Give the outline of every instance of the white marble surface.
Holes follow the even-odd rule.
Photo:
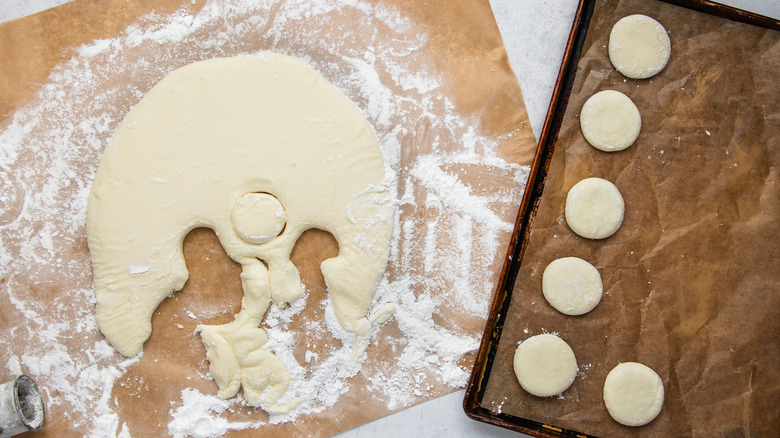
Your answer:
[[[542,127],[578,1],[574,0],[490,0],[496,19],[507,49],[510,63],[520,82],[534,133],[538,136]],[[464,390],[455,392],[339,434],[340,438],[411,436],[434,438],[438,437],[457,438],[489,436],[494,437],[520,437],[524,435],[469,419],[462,410]],[[23,16],[65,3],[71,0],[0,0],[0,22]],[[722,0],[721,3],[780,19],[780,0]]]

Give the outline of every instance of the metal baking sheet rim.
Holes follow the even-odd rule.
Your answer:
[[[529,233],[541,198],[548,169],[568,102],[582,49],[597,0],[580,0],[576,11],[559,72],[533,162],[497,287],[493,299],[483,335],[463,400],[463,408],[467,416],[476,420],[542,438],[571,437],[592,437],[587,434],[500,412],[496,413],[481,405],[486,381],[489,376],[517,275],[523,258]],[[659,0],[664,2],[740,22],[780,31],[780,21],[706,0]]]

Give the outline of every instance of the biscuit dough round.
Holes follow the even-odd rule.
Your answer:
[[[553,261],[546,268],[542,277],[542,290],[545,298],[551,306],[560,312],[569,315],[582,315],[592,310],[600,301],[603,291],[603,284],[598,270],[586,261],[576,257],[564,257]]]
[[[623,221],[625,206],[621,193],[614,184],[604,179],[592,177],[584,179],[573,186],[568,192],[565,205],[565,216],[568,226],[577,234],[588,239],[601,239],[609,237],[619,229]]]
[[[664,387],[661,379],[652,369],[640,363],[632,362],[626,362],[618,365],[610,371],[605,380],[603,391],[603,400],[610,415],[619,423],[629,426],[642,426],[655,419],[662,409],[664,398]]]
[[[624,76],[634,79],[645,79],[655,75],[664,69],[670,57],[671,49],[670,39],[664,27],[657,21],[645,15],[635,14],[623,18],[614,25],[610,34],[608,46],[608,51],[611,63]]]
[[[535,396],[544,397],[557,395],[568,389],[575,379],[577,372],[577,365],[575,356],[569,345],[557,336],[550,334],[541,334],[529,338],[519,344],[515,352],[513,364],[514,371],[519,382],[523,389]]]
[[[614,90],[605,90],[591,96],[583,105],[580,115],[580,124],[583,135],[590,145],[597,149],[607,152],[621,151],[631,146],[637,139],[641,129],[641,116],[638,109],[631,99],[622,93]]]
[[[268,242],[279,235],[285,227],[287,218],[285,208],[276,197],[267,193],[247,193],[241,197],[234,207],[231,216],[231,222],[234,229],[241,239],[247,242],[257,244]]]

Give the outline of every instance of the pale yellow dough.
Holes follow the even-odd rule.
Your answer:
[[[565,257],[553,261],[545,268],[542,278],[542,285],[543,295],[550,305],[560,312],[569,315],[582,315],[592,310],[601,300],[603,289],[601,277],[597,269],[584,260],[576,257]]]
[[[580,236],[591,239],[601,239],[609,237],[617,231],[623,222],[625,206],[623,198],[616,186],[607,180],[593,177],[584,179],[573,186],[568,192],[565,204],[565,218],[570,229]]]
[[[639,110],[629,97],[615,90],[605,90],[595,94],[588,99],[583,106],[580,115],[580,124],[583,135],[590,145],[597,149],[607,152],[614,152],[623,150],[631,146],[637,139],[641,130],[641,116]]]
[[[625,76],[634,79],[644,79],[652,77],[664,69],[670,57],[671,51],[671,45],[669,37],[664,27],[657,21],[645,15],[635,14],[623,18],[614,25],[610,34],[608,46],[608,52],[611,62],[616,69]]]
[[[286,226],[286,211],[280,201],[273,195],[266,193],[246,193],[235,205],[231,215],[232,226],[241,239],[250,243],[264,243],[278,236]]]
[[[565,391],[573,383],[577,373],[577,365],[575,355],[567,343],[555,335],[549,334],[541,334],[529,338],[520,343],[515,352],[513,363],[514,372],[523,389],[535,396],[546,397],[557,395]]]
[[[211,375],[219,386],[219,397],[233,397],[242,386],[247,401],[272,413],[290,412],[298,401],[286,393],[291,379],[283,363],[265,347],[267,336],[260,323],[272,299],[280,308],[302,296],[303,291],[298,271],[289,259],[293,246],[305,229],[318,228],[331,232],[339,244],[339,255],[321,263],[333,310],[341,325],[355,334],[355,354],[365,350],[372,320],[387,320],[391,307],[383,306],[381,316],[368,315],[376,288],[385,271],[396,203],[385,184],[385,169],[377,140],[368,122],[350,101],[317,72],[296,59],[271,53],[203,61],[186,66],[167,75],[129,112],[116,131],[98,167],[88,202],[87,235],[93,264],[97,325],[112,345],[125,356],[137,355],[151,331],[151,317],[158,304],[172,292],[181,289],[189,276],[182,253],[183,238],[195,227],[212,227],[229,256],[242,265],[243,302],[234,321],[220,326],[200,325],[198,329],[207,348]]]
[[[654,420],[662,409],[664,398],[664,388],[662,380],[652,369],[640,363],[632,362],[626,362],[618,365],[610,371],[605,380],[603,391],[603,399],[609,413],[617,422],[629,426],[642,426]]]

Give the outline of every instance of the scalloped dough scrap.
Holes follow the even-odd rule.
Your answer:
[[[339,243],[339,255],[321,263],[334,312],[342,326],[356,335],[354,358],[365,350],[372,322],[386,321],[392,308],[382,307],[383,315],[368,315],[377,285],[385,272],[396,204],[385,184],[384,162],[374,132],[359,110],[322,76],[297,59],[272,53],[206,60],[186,66],[167,75],[128,113],[113,136],[99,164],[89,198],[87,216],[87,233],[94,274],[97,325],[112,345],[125,356],[135,356],[151,333],[151,317],[158,304],[172,292],[182,288],[188,277],[181,245],[188,232],[200,226],[214,229],[228,255],[242,266],[243,301],[241,310],[229,324],[198,326],[210,363],[210,373],[218,385],[220,398],[232,397],[242,386],[247,401],[272,413],[287,413],[297,405],[297,399],[286,394],[291,380],[283,362],[263,347],[268,338],[260,323],[272,300],[281,307],[303,295],[299,273],[289,258],[294,245],[303,232],[314,227],[330,232]]]

